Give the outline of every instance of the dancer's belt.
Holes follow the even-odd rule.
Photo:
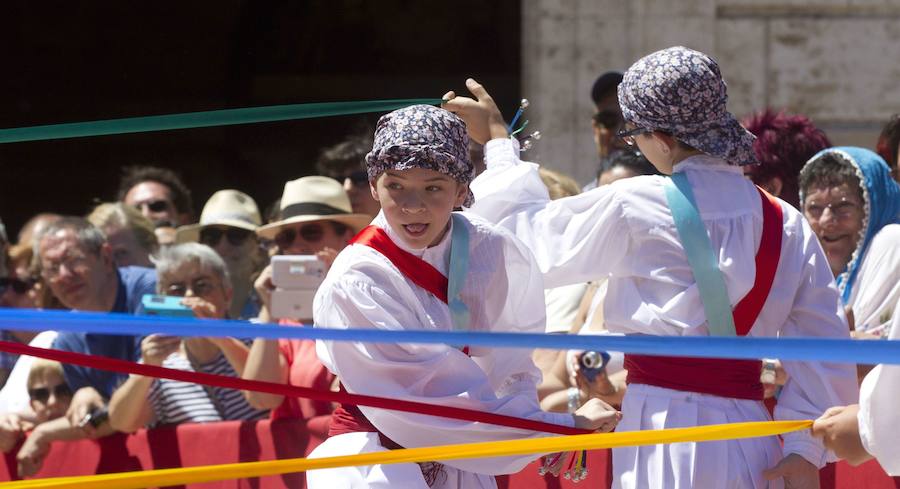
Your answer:
[[[740,399],[762,400],[764,396],[763,386],[760,380],[762,364],[759,360],[732,360],[684,357],[651,356],[628,354],[625,358],[624,366],[627,371],[627,382],[643,384],[683,391],[693,392]]]

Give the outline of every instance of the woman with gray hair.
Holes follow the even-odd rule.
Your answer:
[[[659,336],[850,337],[831,272],[814,234],[798,210],[758,189],[743,176],[742,166],[755,163],[752,137],[726,109],[727,90],[716,62],[705,54],[679,46],[651,53],[630,67],[617,91],[626,126],[618,135],[629,145],[636,146],[663,175],[632,177],[571,197],[550,201],[533,164],[520,162],[516,140],[510,139],[500,113],[484,88],[472,79],[466,84],[478,100],[447,94],[444,106],[464,117],[474,140],[485,142],[487,170],[472,183],[477,202],[472,210],[514,232],[532,250],[544,275],[545,287],[555,287],[609,276],[603,313],[609,332]],[[613,449],[614,488],[753,488],[782,487],[818,487],[818,471],[830,458],[824,446],[807,431],[785,433],[783,446],[775,436],[707,443],[682,443]],[[623,417],[617,432],[767,420],[771,419],[763,401],[763,374],[761,361],[625,355],[629,386],[622,404]],[[858,395],[854,366],[816,362],[784,362],[790,379],[784,386],[774,414],[778,420],[815,419],[831,406],[853,403]]]
[[[254,420],[264,418],[269,412],[251,409],[239,391],[170,380],[131,375],[114,393],[110,402],[110,422],[117,431],[134,432],[142,427],[189,422],[205,422],[227,420]],[[162,248],[155,260],[158,277],[158,293],[173,296],[183,297],[182,304],[190,308],[196,317],[210,319],[226,319],[232,295],[226,265],[220,256],[208,246],[195,243],[185,243]],[[243,370],[249,348],[241,341],[231,338],[184,338],[153,334],[141,340],[141,361],[146,364],[191,371],[238,377]]]

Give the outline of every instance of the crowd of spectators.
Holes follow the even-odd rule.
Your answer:
[[[285,182],[280,199],[262,212],[253,197],[233,188],[214,192],[195,221],[191,187],[174,169],[149,166],[125,167],[115,202],[100,203],[86,216],[60,216],[49,211],[32,217],[13,241],[0,224],[0,307],[144,314],[143,297],[148,294],[175,296],[199,319],[241,319],[299,327],[310,322],[310,317],[275,317],[272,313],[272,255],[315,255],[327,265],[381,209],[370,190],[363,160],[373,144],[371,134],[357,135],[322,151],[315,170],[320,174]],[[764,189],[800,209],[822,243],[858,338],[883,338],[900,296],[900,193],[897,189],[900,118],[893,116],[877,143],[877,153],[859,148],[832,148],[828,137],[805,116],[767,110],[745,118],[744,125],[758,137],[755,148],[760,164],[747,168],[746,176]],[[0,450],[17,450],[18,470],[23,477],[37,473],[52,441],[90,438],[170,424],[272,418],[306,419],[311,430],[325,436],[333,407],[330,403],[136,376],[0,353]],[[185,338],[154,334],[144,337],[67,332],[1,331],[3,341],[91,354],[171,368],[324,389],[338,390],[338,380],[318,361],[313,341],[240,338]],[[592,124],[599,160],[595,180],[578,183],[566,175],[547,170],[542,175],[552,198],[568,196],[624,178],[659,173],[643,156],[614,137],[624,124],[614,94],[622,73],[608,72],[599,78],[592,93],[595,110]],[[618,403],[626,386],[622,366],[613,359],[606,374],[585,383],[572,353],[537,352],[535,359],[546,375],[540,391],[545,409],[566,411],[594,396]],[[547,291],[548,333],[603,334],[604,276],[593,282]]]

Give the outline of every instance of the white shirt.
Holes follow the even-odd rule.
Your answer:
[[[853,310],[857,330],[866,331],[884,327],[878,331],[885,337],[890,333],[887,327],[894,313],[894,309],[900,298],[900,224],[889,224],[881,229],[872,240],[860,265],[858,274],[849,299],[849,303]]]
[[[666,176],[641,176],[620,180],[578,195],[551,201],[537,173],[537,165],[519,161],[517,143],[507,138],[489,141],[484,149],[487,168],[471,185],[476,199],[472,211],[514,232],[534,253],[548,288],[585,281],[610,274],[603,312],[608,331],[630,334],[705,336],[709,334],[699,293],[667,203],[664,187]],[[780,261],[768,299],[748,336],[758,337],[789,336],[848,338],[849,333],[828,263],[812,230],[796,209],[780,201],[785,218]],[[763,218],[760,197],[755,187],[743,177],[742,169],[708,155],[690,157],[676,165],[674,171],[686,173],[714,250],[718,250],[719,263],[732,306],[745,296],[755,282],[755,257],[761,236]],[[778,419],[816,419],[827,407],[854,403],[858,393],[854,366],[828,363],[784,362],[790,377],[782,392],[774,415]],[[784,452],[797,454],[822,467],[826,453],[822,443],[805,432],[785,434]]]
[[[860,437],[865,449],[875,457],[888,474],[900,477],[900,428],[900,410],[897,403],[900,398],[900,365],[879,365],[866,376],[861,386],[858,419]],[[900,340],[900,314],[894,314],[889,340],[896,341]]]
[[[452,406],[572,426],[572,416],[561,413],[541,412],[535,390],[541,374],[531,361],[530,350],[471,348],[471,358],[454,346],[427,344],[382,344],[317,341],[317,351],[323,364],[339,377],[348,392]],[[385,256],[367,246],[352,243],[339,254],[318,291],[313,306],[315,327],[452,331],[452,324],[448,306],[403,275]],[[545,325],[543,287],[539,270],[527,250],[507,232],[467,213],[470,238],[469,272],[460,296],[470,309],[472,331],[496,331],[542,333]],[[359,406],[376,428],[405,448],[513,439],[543,434],[499,426]],[[451,232],[437,245],[426,249],[410,249],[379,214],[372,224],[382,228],[397,245],[425,261],[447,275]],[[448,461],[447,466],[482,474],[515,473],[536,457],[528,456]]]

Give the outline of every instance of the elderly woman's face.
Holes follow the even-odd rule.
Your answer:
[[[218,274],[195,261],[188,261],[176,269],[160,275],[159,282],[161,292],[166,295],[184,297],[199,297],[214,306],[219,318],[224,318],[229,308],[231,297],[230,289]]]
[[[803,203],[804,214],[819,239],[835,277],[843,272],[857,246],[863,225],[864,213],[864,206],[860,196],[860,188],[854,184],[844,183],[836,186],[814,185],[809,190]]]

